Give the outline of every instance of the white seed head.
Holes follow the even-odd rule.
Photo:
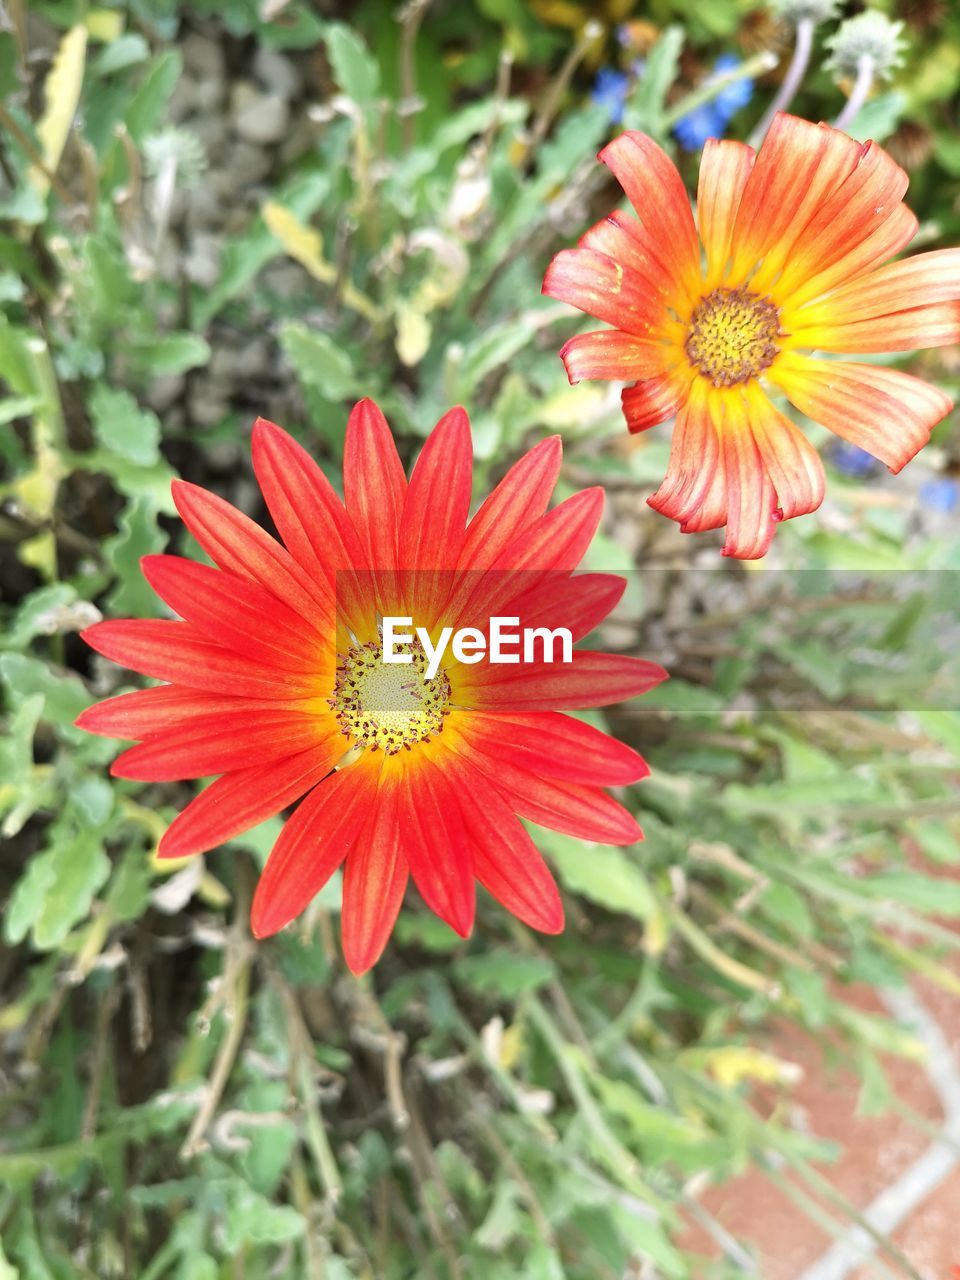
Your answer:
[[[839,0],[771,0],[771,9],[778,16],[790,22],[795,26],[805,19],[817,25],[827,22],[836,16]]]
[[[826,42],[831,53],[824,66],[839,78],[856,76],[864,60],[869,60],[876,79],[890,79],[896,69],[902,64],[906,43],[902,34],[904,25],[902,21],[892,21],[877,10],[868,10],[843,23]]]

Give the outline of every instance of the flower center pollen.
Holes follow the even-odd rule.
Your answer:
[[[692,364],[717,386],[729,386],[748,381],[771,365],[779,350],[780,325],[778,309],[771,300],[741,287],[736,289],[718,288],[700,300],[691,316],[685,350]]]
[[[357,747],[383,751],[391,755],[442,732],[444,719],[449,713],[450,687],[448,677],[441,669],[433,679],[426,678],[427,658],[418,641],[412,644],[413,663],[384,663],[380,644],[372,641],[352,648],[345,655],[338,655],[334,696],[329,700],[342,733],[354,739]]]

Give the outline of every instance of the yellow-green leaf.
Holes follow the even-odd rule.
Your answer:
[[[62,39],[44,86],[45,109],[37,128],[37,132],[46,172],[35,166],[30,170],[30,182],[37,191],[45,196],[50,184],[48,174],[55,172],[63,152],[79,101],[84,71],[88,31],[86,26],[80,23],[70,29]]]

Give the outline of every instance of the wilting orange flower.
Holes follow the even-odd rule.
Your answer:
[[[726,526],[725,555],[754,559],[766,554],[778,520],[814,511],[823,499],[824,475],[819,457],[797,426],[771,403],[767,390],[781,391],[797,409],[898,471],[925,445],[932,429],[953,406],[944,392],[903,372],[862,362],[816,358],[809,351],[848,354],[895,352],[951,344],[960,340],[960,249],[939,250],[881,266],[914,238],[918,221],[903,203],[908,177],[876,143],[862,144],[834,129],[780,113],[758,153],[740,142],[708,140],[701,161],[697,201],[699,238],[681,176],[664,152],[645,135],[628,131],[599,153],[621,184],[638,218],[615,211],[585,234],[576,249],[559,252],[547,270],[542,290],[615,327],[574,337],[560,351],[570,379],[636,380],[621,396],[628,428],[635,433],[677,415],[668,473],[649,505],[680,523],[685,533]]]
[[[182,810],[160,841],[160,857],[176,858],[212,849],[307,795],[283,829],[256,890],[251,919],[256,936],[273,934],[300,913],[343,862],[342,933],[346,961],[356,973],[371,967],[384,948],[411,874],[428,906],[465,937],[474,924],[475,878],[521,920],[547,933],[563,928],[562,904],[548,868],[518,817],[588,840],[622,845],[642,837],[633,816],[602,789],[639,780],[648,770],[638,753],[560,710],[597,706],[645,692],[666,676],[660,667],[637,658],[574,650],[571,662],[523,661],[516,665],[458,663],[449,647],[432,675],[422,646],[412,646],[410,665],[383,662],[381,619],[410,617],[435,649],[440,631],[504,617],[526,627],[567,628],[576,643],[606,616],[623,593],[623,579],[596,573],[573,576],[602,515],[602,491],[586,490],[547,510],[560,468],[560,440],[546,439],[516,463],[468,524],[472,473],[470,427],[463,409],[450,411],[429,436],[408,484],[387,424],[376,405],[364,400],[351,413],[345,442],[344,503],[304,449],[277,426],[260,419],[253,429],[253,467],[283,545],[227,502],[191,484],[175,482],[175,502],[187,527],[218,568],[167,555],[145,557],[144,572],[158,594],[182,620],[103,621],[82,633],[96,652],[168,684],[116,697],[86,710],[76,723],[92,732],[140,741],[116,759],[111,772],[122,778],[161,781],[222,775]]]

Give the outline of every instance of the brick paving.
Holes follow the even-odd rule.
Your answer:
[[[884,1062],[892,1093],[938,1132],[946,1132],[957,1146],[941,1143],[899,1114],[863,1115],[857,1111],[861,1085],[851,1064],[837,1064],[837,1054],[795,1026],[783,1023],[772,1028],[768,1048],[780,1057],[801,1065],[805,1075],[789,1096],[795,1123],[843,1148],[838,1160],[818,1167],[833,1187],[859,1210],[876,1216],[874,1224],[894,1223],[891,1239],[922,1280],[951,1280],[950,1267],[960,1260],[960,998],[926,982],[918,982],[914,989],[882,997],[866,988],[844,993],[862,1009],[894,1015],[933,1047],[924,1065],[894,1057]],[[756,1260],[756,1275],[763,1280],[873,1280],[881,1276],[901,1276],[909,1273],[875,1251],[872,1241],[821,1198],[820,1206],[843,1224],[849,1239],[840,1245],[759,1172],[754,1171],[703,1192],[699,1201]],[[692,1224],[681,1245],[709,1260],[720,1257],[719,1249],[699,1225]],[[771,1111],[775,1100],[758,1092],[755,1102],[761,1111]]]

